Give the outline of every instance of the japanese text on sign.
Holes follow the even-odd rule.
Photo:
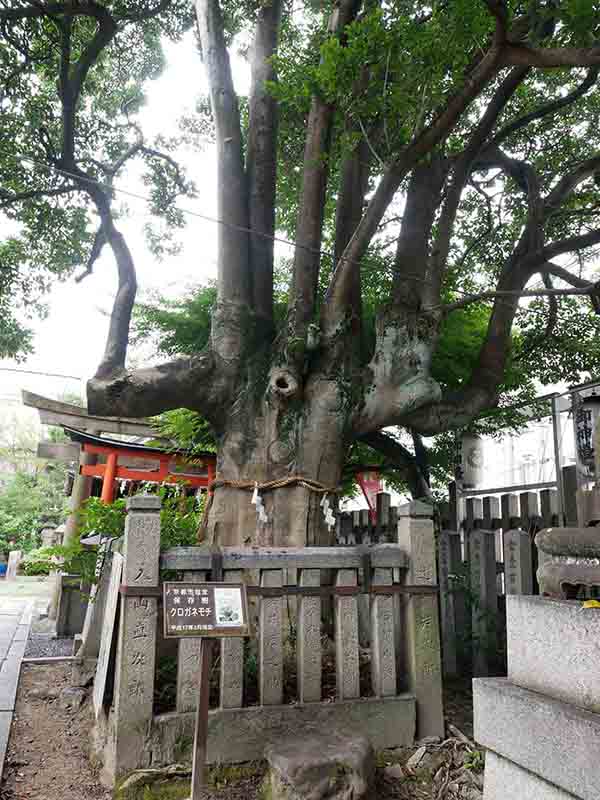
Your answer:
[[[210,636],[219,637],[248,635],[248,616],[245,584],[225,584],[221,583],[189,584],[178,582],[163,583],[164,615],[165,637],[201,637]]]

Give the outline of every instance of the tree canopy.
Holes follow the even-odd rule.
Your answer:
[[[190,7],[181,0],[87,0],[0,3],[4,78],[13,93],[3,99],[1,124],[14,152],[0,177],[5,204],[39,262],[47,270],[55,246],[89,269],[103,244],[111,246],[120,277],[104,357],[87,391],[91,411],[140,417],[183,407],[203,414],[217,437],[223,502],[213,507],[213,520],[229,530],[243,523],[242,505],[225,501],[232,479],[261,480],[302,475],[335,486],[349,447],[358,441],[381,445],[382,429],[397,425],[418,436],[431,436],[468,425],[531,377],[578,373],[596,366],[595,344],[570,355],[582,329],[594,337],[600,293],[592,268],[600,238],[598,89],[600,15],[595,0],[462,0],[424,4],[411,0],[341,0],[331,3],[236,0],[196,0],[197,33],[209,87],[209,101],[200,103],[197,123],[213,133],[217,164],[218,276],[208,335],[186,357],[144,369],[129,369],[126,358],[136,286],[135,265],[117,223],[110,183],[130,157],[144,157],[150,168],[151,201],[172,227],[182,221],[174,200],[190,189],[172,157],[145,141],[133,118],[144,83],[159,67],[160,35],[178,36],[190,22]],[[290,526],[299,542],[318,516],[318,503],[298,490],[298,505],[273,498],[273,519]],[[252,87],[247,98],[236,94],[229,57],[232,46],[247,54]],[[292,241],[282,308],[279,298],[274,237]],[[54,215],[54,228],[80,232],[74,239],[44,236],[44,224]],[[45,164],[33,177],[13,155],[19,151]],[[198,308],[201,329],[208,331],[208,308]]]
[[[164,37],[177,38],[191,23],[191,8],[182,0],[175,2],[44,3],[0,2],[0,208],[4,235],[0,247],[0,356],[23,357],[32,349],[26,318],[44,314],[44,296],[54,280],[76,275],[79,281],[90,272],[105,246],[111,247],[120,267],[122,308],[135,296],[135,275],[129,268],[131,253],[117,226],[122,207],[110,187],[133,161],[143,162],[144,179],[151,188],[151,212],[159,229],[148,230],[153,247],[165,249],[183,220],[172,199],[192,190],[169,153],[176,142],[163,139],[148,141],[139,123],[139,113],[145,102],[144,86],[165,67],[161,43]]]

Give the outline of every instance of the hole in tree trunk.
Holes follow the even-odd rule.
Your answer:
[[[279,377],[278,379],[277,377],[276,384],[277,388],[284,389],[284,390],[289,388],[289,385],[287,380],[283,377]]]

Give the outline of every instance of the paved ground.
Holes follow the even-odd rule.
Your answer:
[[[2,772],[14,709],[21,664],[27,644],[32,619],[47,610],[51,587],[47,581],[36,578],[20,578],[13,581],[0,580],[0,779]]]

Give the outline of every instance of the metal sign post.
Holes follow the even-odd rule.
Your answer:
[[[205,796],[205,769],[207,750],[210,687],[209,683],[211,658],[214,644],[213,639],[229,637],[245,637],[249,635],[249,623],[246,588],[244,584],[167,582],[163,584],[164,632],[165,638],[179,638],[200,637],[201,643],[198,703],[195,724],[192,776],[192,792],[190,800],[202,800]]]

